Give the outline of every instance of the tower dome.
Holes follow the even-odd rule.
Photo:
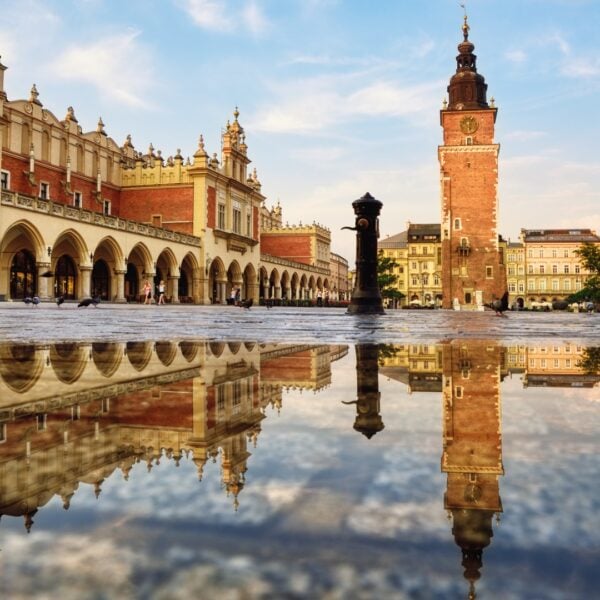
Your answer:
[[[466,14],[462,28],[464,40],[458,46],[457,66],[456,73],[452,76],[448,89],[449,99],[448,110],[463,110],[489,108],[486,98],[487,86],[483,76],[477,73],[476,62],[476,56],[473,52],[475,47],[473,43],[468,39],[469,27]]]

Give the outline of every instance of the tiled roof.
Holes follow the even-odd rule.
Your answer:
[[[585,242],[600,243],[600,237],[595,234],[595,232],[589,229],[550,229],[532,230],[522,229],[521,234],[525,242],[561,242],[565,243],[580,242]]]
[[[382,240],[378,241],[378,248],[381,249],[405,248],[407,245],[407,231],[402,231],[404,232],[387,237]]]

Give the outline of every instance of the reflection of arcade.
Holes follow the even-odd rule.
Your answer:
[[[56,495],[61,496],[64,508],[68,508],[81,483],[93,485],[96,496],[100,495],[103,481],[119,468],[126,480],[133,465],[145,462],[149,471],[163,459],[178,465],[182,457],[192,458],[201,479],[207,461],[220,459],[223,486],[237,508],[238,496],[244,485],[248,457],[248,442],[256,444],[267,405],[282,394],[280,390],[293,384],[280,379],[283,365],[292,360],[296,366],[293,385],[318,390],[330,381],[330,362],[346,353],[346,347],[267,347],[254,344],[221,344],[156,342],[108,343],[83,345],[65,344],[42,347],[0,345],[0,515],[24,516],[27,530],[31,528],[33,515]],[[264,358],[265,374],[260,376]]]
[[[496,343],[470,341],[468,345],[463,342],[451,342],[442,344],[443,367],[443,450],[441,464],[442,471],[447,473],[447,488],[443,503],[453,524],[452,534],[462,551],[464,575],[470,584],[469,597],[475,598],[475,581],[479,579],[483,549],[488,546],[493,535],[492,518],[502,512],[498,479],[503,473],[501,442],[501,409],[499,389],[503,351]]]

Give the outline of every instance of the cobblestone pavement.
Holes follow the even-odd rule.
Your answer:
[[[344,309],[328,308],[254,307],[248,310],[239,307],[174,305],[159,306],[102,304],[97,307],[77,308],[76,304],[64,304],[59,307],[52,303],[44,303],[36,307],[9,302],[0,304],[0,341],[46,343],[64,341],[107,341],[204,339],[267,342],[362,343],[396,343],[420,341],[432,342],[454,338],[489,339],[511,342],[557,339],[581,342],[586,345],[600,345],[600,314],[553,312],[546,313],[512,312],[502,318],[491,312],[458,312],[443,310],[394,310],[379,316],[350,316]]]

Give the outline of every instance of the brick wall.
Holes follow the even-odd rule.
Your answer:
[[[312,264],[311,243],[311,236],[302,234],[285,234],[270,233],[261,235],[261,252],[267,254],[287,259],[306,264]]]
[[[216,189],[210,185],[207,190],[207,227],[212,229],[216,229]]]
[[[153,223],[153,217],[160,216],[160,227],[184,233],[192,234],[193,206],[193,185],[179,185],[174,187],[169,186],[138,188],[125,188],[121,190],[121,196],[120,217],[147,223]]]

